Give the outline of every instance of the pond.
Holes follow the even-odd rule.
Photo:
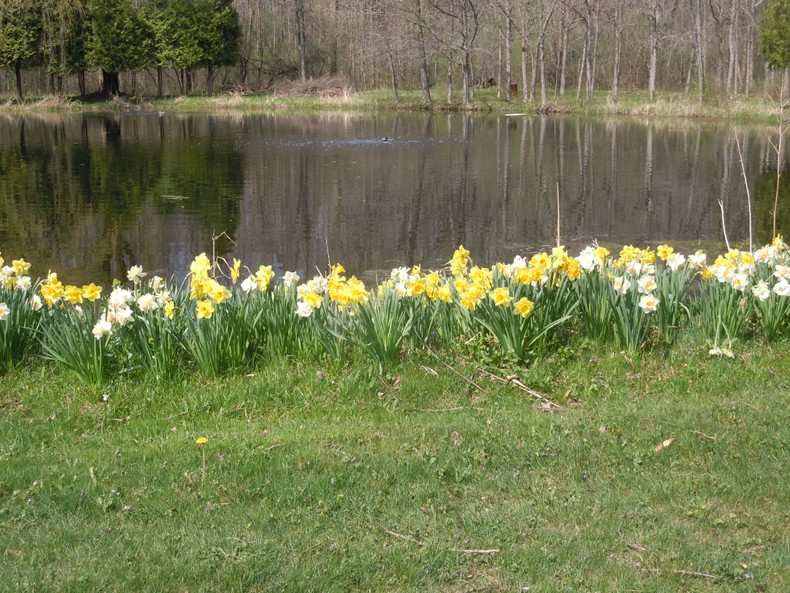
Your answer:
[[[34,277],[56,270],[64,283],[109,282],[137,263],[153,274],[183,276],[197,253],[241,259],[247,265],[272,264],[278,276],[291,269],[307,276],[341,261],[350,273],[372,280],[398,265],[422,264],[425,269],[442,267],[460,243],[470,249],[474,262],[487,265],[550,248],[558,242],[573,250],[595,241],[613,247],[669,242],[691,249],[697,246],[722,248],[725,228],[730,243],[749,241],[750,200],[755,241],[764,243],[772,236],[777,160],[777,129],[678,120],[592,119],[514,115],[361,114],[137,113],[0,115],[0,250],[5,259],[23,257],[34,263]],[[790,197],[786,176],[780,192],[779,230],[790,230],[790,214],[781,210]]]

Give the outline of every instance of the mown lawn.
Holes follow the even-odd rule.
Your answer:
[[[44,363],[22,367],[0,378],[0,591],[420,591],[645,591],[790,591],[790,436],[788,343],[768,347],[751,342],[736,350],[736,359],[708,355],[707,349],[683,343],[633,357],[598,347],[580,345],[537,360],[528,368],[483,367],[461,344],[456,352],[414,353],[382,379],[361,358],[345,362],[273,360],[248,375],[230,375],[209,383],[189,376],[165,382],[133,376],[119,376],[103,388],[86,388]]]

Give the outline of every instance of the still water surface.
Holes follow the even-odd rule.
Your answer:
[[[460,243],[469,248],[476,263],[487,265],[549,248],[556,243],[558,220],[561,243],[575,250],[595,240],[606,245],[675,243],[689,247],[723,241],[721,202],[729,241],[748,240],[749,207],[739,153],[743,156],[752,202],[755,240],[764,241],[771,237],[777,159],[775,130],[695,122],[526,117],[409,114],[370,116],[351,114],[294,115],[280,114],[122,114],[0,116],[0,250],[6,259],[23,256],[34,263],[34,277],[55,269],[64,282],[79,283],[123,278],[130,265],[141,264],[151,274],[184,276],[193,257],[203,251],[240,259],[247,265],[273,264],[278,274],[294,269],[304,276],[341,261],[349,272],[371,279],[395,266],[422,263],[425,268],[440,268]],[[790,216],[780,216],[780,231],[789,226]],[[790,200],[790,186],[784,185],[780,200]]]

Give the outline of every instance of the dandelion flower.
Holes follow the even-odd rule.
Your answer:
[[[201,437],[197,439],[196,440],[195,442],[200,445],[206,444],[208,441],[209,440],[205,437]]]

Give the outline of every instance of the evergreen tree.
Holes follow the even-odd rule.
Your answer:
[[[790,0],[771,0],[764,19],[761,25],[762,52],[767,61],[772,65],[778,68],[790,68]]]
[[[24,100],[21,74],[22,68],[31,65],[41,58],[39,46],[42,33],[41,4],[37,0],[0,0],[0,67],[14,69],[16,80],[17,95],[20,102]]]
[[[88,7],[89,33],[86,45],[87,62],[92,66],[101,69],[103,78],[102,91],[107,98],[120,94],[119,81],[120,72],[128,70],[138,70],[150,63],[153,50],[153,36],[150,29],[133,4],[133,0],[92,0]]]

